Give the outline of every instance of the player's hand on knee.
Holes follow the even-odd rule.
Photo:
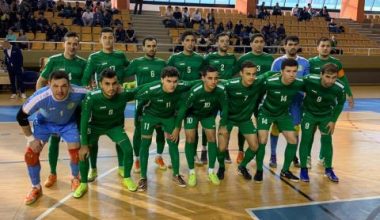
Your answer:
[[[170,137],[169,139],[174,142],[177,142],[179,138],[180,129],[179,128],[175,128],[170,136]]]
[[[82,162],[83,161],[88,157],[89,153],[89,149],[87,145],[82,145],[79,151],[79,158]]]
[[[31,141],[28,141],[27,146],[29,146],[32,150],[33,152],[37,153],[41,152],[43,147],[41,141],[37,139],[35,139]]]
[[[334,133],[335,127],[335,122],[329,122],[326,127],[328,128],[328,133],[332,135]]]

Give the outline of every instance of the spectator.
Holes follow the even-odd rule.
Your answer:
[[[35,18],[34,19],[34,15],[30,15],[29,19],[27,19],[27,30],[32,32],[35,33],[36,33],[37,27],[37,22]]]
[[[293,7],[291,11],[291,15],[294,16],[299,17],[299,9],[300,11],[299,6],[300,5],[296,4],[295,7]]]
[[[209,26],[202,22],[199,27],[198,34],[205,37],[209,35],[210,33]]]
[[[316,16],[316,13],[314,9],[312,8],[311,3],[308,3],[307,7],[307,11],[310,15],[311,16],[313,17]]]
[[[338,44],[338,42],[335,37],[335,35],[332,35],[331,38],[331,48],[332,46],[331,54],[338,54],[342,55],[343,54],[343,50],[337,48]]]
[[[176,5],[175,10],[173,14],[173,22],[175,22],[176,27],[183,27],[182,13],[179,7],[177,6]]]
[[[249,39],[250,33],[247,27],[244,27],[241,32],[239,36],[241,40],[243,46],[244,45],[249,45],[250,43],[250,37]]]
[[[63,25],[65,24],[61,23],[58,28],[59,28],[60,34],[60,40],[61,42],[63,38],[68,31],[68,29]]]
[[[281,23],[279,27],[277,28],[277,32],[278,40],[281,41],[286,38],[286,32],[283,24]]]
[[[210,46],[210,42],[207,36],[202,35],[197,39],[198,51],[199,52],[207,52]]]
[[[39,12],[38,14],[39,16],[37,20],[36,21],[36,28],[37,32],[39,30],[44,33],[46,32],[49,27],[49,25],[48,20],[44,17],[44,13],[43,12]]]
[[[90,8],[86,8],[86,10],[83,14],[82,17],[82,21],[84,26],[92,26],[93,22],[93,19],[94,15],[92,11],[90,11]]]
[[[83,8],[81,8],[79,2],[77,2],[79,1],[75,2],[75,7],[73,9],[73,24],[79,25],[81,26],[83,25],[82,18]]]
[[[126,42],[129,43],[137,43],[137,37],[136,39],[135,29],[134,31],[132,23],[128,23],[128,29],[126,31]]]
[[[86,0],[85,3],[85,7],[90,9],[91,11],[93,7],[93,1],[91,0]]]
[[[241,20],[240,19],[236,25],[235,24],[234,31],[234,35],[235,33],[238,37],[239,36],[241,32],[244,27],[244,25],[243,25]]]
[[[231,20],[229,20],[226,25],[227,32],[232,33],[233,33],[233,24]]]
[[[275,6],[274,5],[272,15],[277,16],[281,16],[282,15],[281,6],[280,8],[278,1]]]
[[[103,6],[104,10],[110,12],[108,13],[112,13],[112,4],[110,0],[106,0],[103,2]]]
[[[217,27],[215,33],[217,35],[223,32],[224,32],[225,28],[224,30],[224,26],[222,22],[220,22]]]
[[[17,39],[17,37],[12,28],[9,28],[8,30],[8,34],[7,34],[5,39],[9,41],[16,41]]]
[[[186,27],[190,27],[190,14],[187,7],[184,7],[182,11],[182,19],[185,26]]]
[[[49,29],[47,31],[46,36],[46,40],[48,41],[52,41],[57,42],[61,41],[61,34],[59,28],[58,28],[56,23],[53,23]]]
[[[330,21],[330,16],[326,6],[325,5],[321,11],[320,9],[319,16],[321,17],[325,17],[326,22],[327,21]]]
[[[139,5],[138,15],[139,14],[143,13],[142,12],[142,10],[143,0],[135,0],[134,14],[137,14],[137,9]]]
[[[330,22],[328,24],[328,28],[329,32],[336,33],[340,33],[344,32],[344,28],[343,26],[339,26],[339,28],[335,22],[334,18],[331,18]]]
[[[200,24],[202,21],[203,20],[204,22],[204,19],[202,19],[202,16],[199,10],[200,9],[196,9],[196,10],[193,14],[191,18],[191,24],[194,25],[192,24],[196,23]]]
[[[299,18],[298,16],[298,21],[303,21],[303,20],[307,21],[311,19],[311,15],[307,12],[307,8],[305,6],[301,11],[300,9]]]
[[[265,8],[264,11],[260,11],[258,15],[258,18],[261,19],[267,19],[270,15],[269,11]]]
[[[104,17],[102,12],[100,8],[98,7],[96,7],[95,10],[95,12],[93,16],[93,21],[92,25],[94,26],[98,26],[98,25],[102,27],[103,27],[104,21]]]
[[[207,19],[207,23],[211,26],[213,26],[215,23],[215,16],[214,9],[211,9],[210,13],[208,13],[206,19]]]
[[[111,12],[107,10],[105,10],[103,14],[103,26],[101,27],[110,27],[112,22],[112,12]]]
[[[115,29],[115,34],[116,42],[119,43],[124,43],[126,39],[126,33],[125,29],[124,29],[122,24],[118,24],[116,30]]]
[[[27,36],[26,37],[25,33],[23,29],[20,29],[19,34],[18,38],[17,36],[17,41],[24,41],[26,42],[18,42],[17,44],[20,49],[27,49],[28,47],[28,43],[26,41],[28,41]]]
[[[65,2],[62,0],[58,0],[56,3],[56,9],[58,12],[62,12],[60,11],[63,10],[65,6]]]
[[[164,18],[163,23],[165,26],[166,27],[175,27],[175,23],[173,21],[173,9],[171,5],[168,5],[166,10]]]
[[[66,4],[64,8],[58,13],[58,16],[66,18],[71,18],[74,14],[73,7],[72,9],[71,4],[70,2],[66,2]]]

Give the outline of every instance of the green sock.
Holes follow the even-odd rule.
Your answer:
[[[132,146],[129,139],[127,139],[120,143],[120,148],[123,152],[123,156],[124,172],[124,178],[126,178],[130,177],[131,172],[133,164],[133,151]]]
[[[303,129],[302,135],[299,152],[300,160],[301,164],[301,168],[306,168],[307,166],[307,158],[310,154],[312,144],[313,140],[314,132],[310,132],[311,129]]]
[[[282,170],[282,172],[290,171],[289,170],[290,165],[294,158],[296,154],[297,146],[297,144],[290,144],[288,143],[285,150],[285,157],[284,164]]]
[[[179,175],[179,171],[180,161],[178,147],[178,143],[172,142],[171,140],[167,140],[169,147],[169,152],[172,164],[173,172],[173,176]]]
[[[141,137],[141,130],[140,126],[135,126],[135,128],[133,136],[133,148],[134,154],[137,158],[140,154]]]
[[[140,152],[140,160],[141,174],[141,178],[147,178],[147,170],[148,164],[149,152],[149,148],[152,140],[150,139],[152,138],[143,138],[141,139]]]
[[[79,166],[81,179],[81,183],[87,183],[88,181],[89,164],[89,159],[87,156],[84,161],[80,160],[79,162]],[[90,153],[91,151],[93,149],[90,149]]]
[[[187,161],[189,169],[194,169],[194,156],[193,152],[194,154],[195,143],[190,143],[186,142],[185,145],[185,154]]]
[[[50,138],[48,150],[48,154],[50,169],[51,169],[50,173],[52,174],[56,174],[57,163],[58,159],[59,151],[59,147],[60,137],[55,136],[51,136]]]
[[[196,131],[195,138],[195,142],[193,143],[195,143],[193,151],[195,157],[196,154],[197,156],[197,151],[199,139],[198,131]]]
[[[322,144],[321,149],[323,149],[324,157],[324,162],[325,168],[331,168],[332,166],[333,149],[332,142],[332,136],[330,135],[321,135],[321,142]]]
[[[217,155],[217,144],[214,142],[208,142],[208,155],[209,159],[208,164],[209,162],[209,168],[214,168],[215,166],[216,159]]]
[[[220,151],[218,148],[217,151],[217,158],[219,165],[219,167],[223,167],[221,168],[225,167],[225,161],[226,153],[228,152],[224,151]]]
[[[98,147],[98,143],[93,143],[91,147],[90,156],[89,155],[90,162],[90,166],[92,169],[96,169],[97,167],[97,163]]]
[[[239,151],[243,151],[242,152],[244,151],[244,147],[245,139],[244,135],[240,133],[240,130],[238,133],[238,143]]]
[[[249,162],[253,159],[256,153],[256,152],[253,151],[248,147],[245,152],[243,161],[238,165],[241,167],[246,167]]]
[[[124,153],[120,146],[121,145],[116,144],[116,150],[118,162],[118,166],[120,167],[124,166]]]
[[[161,127],[160,128],[156,128],[156,136],[157,152],[158,154],[162,154],[164,150],[165,143],[165,139],[164,132]]]
[[[263,171],[263,163],[265,154],[265,150],[266,144],[259,144],[259,146],[256,157],[257,171]]]

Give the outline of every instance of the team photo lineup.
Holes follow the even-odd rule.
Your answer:
[[[106,135],[115,145],[118,171],[123,187],[132,192],[145,192],[149,186],[148,163],[152,139],[157,148],[154,160],[160,170],[171,169],[173,186],[186,187],[197,187],[197,178],[207,179],[213,185],[223,184],[227,163],[233,163],[229,151],[236,151],[235,147],[229,145],[232,128],[237,127],[238,152],[236,158],[238,178],[265,184],[263,168],[267,142],[270,147],[270,160],[266,161],[271,169],[277,168],[277,154],[285,155],[279,175],[284,179],[294,182],[310,182],[309,172],[313,160],[324,167],[324,174],[331,182],[338,183],[339,179],[333,168],[333,136],[336,123],[346,101],[351,109],[354,105],[353,95],[341,62],[330,55],[332,49],[331,40],[325,37],[318,39],[316,47],[316,56],[308,59],[298,55],[300,39],[296,36],[288,36],[283,40],[285,54],[275,59],[272,55],[264,52],[265,40],[263,34],[254,34],[250,39],[251,51],[238,57],[229,52],[230,35],[224,32],[216,36],[216,51],[204,55],[196,52],[196,34],[191,31],[185,31],[180,38],[184,51],[171,55],[167,61],[155,56],[159,43],[154,36],[144,38],[142,45],[145,55],[129,61],[125,53],[114,49],[115,36],[112,28],[102,28],[99,39],[102,49],[89,55],[87,60],[77,55],[80,39],[76,32],[67,32],[64,38],[64,51],[49,57],[39,76],[34,94],[27,98],[17,114],[17,120],[27,141],[25,153],[25,160],[32,187],[25,197],[25,205],[31,205],[43,195],[42,186],[49,188],[56,184],[60,141],[65,141],[70,159],[72,197],[80,199],[92,188],[87,184],[96,180],[98,176],[97,164],[100,136]],[[128,102],[134,102],[133,137],[128,135],[125,129],[125,110]],[[40,178],[41,166],[39,157],[43,148],[48,148],[49,176],[43,183]],[[181,139],[185,139],[184,150],[188,173],[181,173],[179,145]],[[287,142],[284,152],[277,152],[277,144],[281,133]],[[208,166],[207,176],[197,175],[196,165]],[[312,144],[318,142],[319,158],[311,158]],[[166,145],[171,161],[165,161],[162,156]],[[251,173],[247,167],[251,160],[255,162],[255,171]],[[298,168],[297,173],[289,171],[291,164]],[[320,133],[320,141],[313,137],[318,129]],[[35,114],[31,124],[27,118]],[[134,178],[132,173],[140,177]]]

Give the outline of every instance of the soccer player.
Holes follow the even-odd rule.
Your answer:
[[[223,86],[218,84],[219,77],[217,69],[210,67],[202,71],[202,83],[193,87],[188,93],[184,102],[178,111],[178,115],[176,121],[176,128],[180,130],[182,119],[186,119],[184,124],[186,137],[185,152],[189,168],[189,173],[188,186],[195,186],[197,182],[194,167],[194,148],[196,148],[196,131],[199,121],[205,131],[207,137],[208,151],[208,163],[209,167],[208,172],[208,177],[211,182],[216,185],[220,185],[220,181],[214,171],[215,162],[217,157],[218,151],[216,140],[216,130],[215,119],[219,110],[221,112],[221,116],[219,132],[221,134],[227,134],[226,124],[228,109],[227,95]],[[221,149],[220,154],[225,154],[225,149]]]
[[[58,70],[65,71],[69,77],[70,83],[76,85],[81,86],[81,81],[82,77],[86,64],[86,60],[76,54],[79,47],[79,37],[77,33],[73,32],[67,32],[64,37],[64,52],[49,57],[47,63],[43,69],[37,81],[36,86],[36,90],[40,89],[48,84],[48,80],[51,73]],[[50,169],[51,169],[50,174],[47,179],[44,183],[45,187],[51,187],[56,183],[57,179],[57,174],[56,170],[58,157],[59,153],[59,146],[60,138],[54,135],[51,135],[49,140],[48,153]]]
[[[265,40],[264,36],[261,34],[254,34],[250,39],[250,41],[251,51],[243,55],[238,59],[237,66],[240,67],[246,61],[250,61],[254,63],[257,67],[257,71],[256,75],[259,76],[265,73],[271,69],[271,66],[274,60],[273,56],[269,54],[264,52]],[[239,165],[243,160],[244,158],[244,136],[239,131],[238,136],[238,142],[239,150],[238,155],[236,161]],[[257,101],[257,106],[262,98],[258,98]],[[257,117],[257,112],[255,112],[255,113]]]
[[[192,31],[185,31],[181,36],[181,40],[183,48],[182,52],[174,54],[168,58],[168,66],[172,66],[176,67],[180,74],[180,79],[189,81],[190,80],[199,80],[201,77],[201,72],[205,65],[203,56],[195,52],[196,34]],[[202,148],[201,159],[200,161],[196,153],[196,148],[194,149],[196,154],[194,154],[197,165],[202,165],[207,162],[207,149],[206,147],[207,143],[204,132],[202,132]],[[198,133],[197,133],[195,142],[198,143]]]
[[[299,92],[303,90],[303,80],[296,77],[299,64],[295,59],[283,59],[281,66],[281,75],[275,75],[267,79],[264,84],[264,88],[266,91],[265,98],[263,99],[263,103],[259,110],[258,119],[259,148],[256,156],[257,166],[257,171],[256,175],[262,175],[263,166],[262,165],[265,153],[265,147],[267,142],[269,130],[272,123],[276,123],[279,129],[283,134],[287,142],[283,167],[281,171],[281,177],[286,178],[292,181],[298,182],[299,178],[294,175],[289,170],[290,165],[295,156],[297,148],[297,139],[293,121],[291,116],[289,113],[289,108],[293,99]],[[257,179],[262,179],[262,177],[257,176]]]
[[[166,66],[166,62],[162,59],[156,57],[157,45],[157,38],[147,37],[142,41],[145,56],[134,59],[128,67],[127,69],[126,76],[132,76],[134,75],[137,80],[137,87],[157,80],[160,80],[160,76],[162,69]],[[159,167],[161,169],[165,171],[167,167],[162,157],[163,149],[164,151],[165,140],[164,133],[161,127],[155,127],[156,132],[157,154],[155,162]],[[134,172],[140,172],[139,154],[141,141],[141,124],[137,118],[135,120],[136,123],[133,138],[133,147],[135,155],[135,165]],[[135,114],[136,118],[138,114]]]
[[[140,174],[141,178],[138,184],[138,191],[146,191],[148,182],[147,179],[147,169],[148,165],[149,149],[152,139],[152,135],[153,131],[157,125],[161,126],[165,133],[166,140],[169,147],[169,152],[173,170],[173,181],[181,187],[186,187],[186,183],[179,173],[179,168],[180,164],[179,160],[178,139],[179,129],[175,130],[175,113],[178,108],[178,104],[184,92],[190,89],[193,84],[198,81],[191,83],[183,82],[179,82],[179,77],[180,75],[177,69],[173,67],[165,67],[161,74],[161,80],[156,82],[150,83],[144,86],[138,92],[136,97],[138,104],[136,113],[143,113],[137,117],[141,117],[141,131],[140,160],[141,170]]]
[[[100,36],[100,42],[102,45],[102,50],[89,55],[86,67],[83,75],[82,82],[82,86],[88,86],[92,85],[92,78],[94,79],[96,84],[99,82],[99,76],[101,72],[105,69],[111,68],[116,71],[118,81],[121,85],[124,82],[125,74],[129,62],[124,52],[120,51],[114,50],[114,43],[115,39],[114,34],[111,28],[107,27],[102,28]],[[88,180],[91,182],[95,180],[97,176],[97,169],[96,167],[98,150],[98,146],[94,144],[90,153],[90,167],[91,167]],[[117,156],[118,158],[119,172],[122,173],[123,167],[123,152],[117,144],[116,146]]]
[[[40,171],[41,167],[39,159],[39,155],[51,135],[55,135],[61,137],[67,144],[70,157],[70,164],[72,177],[71,184],[72,192],[79,186],[79,169],[78,165],[79,141],[79,133],[75,118],[73,115],[77,106],[79,105],[87,92],[84,88],[81,88],[74,85],[70,85],[68,75],[63,71],[55,71],[50,74],[48,82],[49,86],[43,88],[38,90],[30,97],[27,100],[20,109],[17,115],[17,120],[27,140],[27,145],[25,155],[25,161],[27,165],[28,171],[32,184],[32,189],[25,198],[25,204],[29,205],[35,202],[42,194],[42,189],[40,183]],[[37,112],[37,114],[33,122],[33,133],[29,124],[28,117]]]
[[[334,133],[336,121],[342,111],[345,100],[346,99],[345,88],[342,82],[337,79],[338,77],[339,67],[332,63],[328,63],[322,66],[320,75],[310,75],[305,77],[304,80],[306,97],[303,103],[303,116],[301,130],[302,128],[302,136],[299,153],[300,153],[301,166],[300,177],[301,181],[309,182],[308,169],[306,165],[310,150],[312,146],[314,135],[317,125],[321,133],[321,148],[324,148],[325,175],[333,182],[339,182],[338,178],[333,171],[332,166],[333,147],[332,144],[332,134]]]
[[[127,102],[133,100],[136,94],[135,90],[118,92],[120,85],[117,78],[116,71],[109,69],[104,69],[100,75],[99,83],[100,89],[94,91],[88,94],[83,102],[82,107],[81,125],[80,129],[81,137],[81,145],[79,154],[80,160],[81,185],[73,192],[73,197],[78,198],[82,197],[87,192],[88,186],[88,179],[89,165],[88,156],[93,149],[92,147],[98,144],[99,138],[102,135],[106,135],[114,142],[118,144],[123,152],[123,161],[124,169],[119,169],[119,173],[123,178],[123,185],[130,191],[137,191],[137,185],[130,176],[133,163],[133,150],[129,139],[124,129],[124,112]]]
[[[207,66],[211,66],[217,69],[219,74],[219,78],[221,79],[225,79],[227,80],[232,78],[238,71],[237,64],[237,60],[234,54],[230,54],[227,52],[229,48],[230,40],[229,35],[226,33],[222,33],[216,36],[216,43],[218,50],[218,51],[210,54],[205,57],[205,65]],[[226,152],[226,161],[227,163],[231,163],[230,155],[229,154],[228,149]]]
[[[279,72],[281,70],[282,62],[286,59],[295,59],[298,63],[297,77],[302,78],[310,73],[310,65],[307,59],[297,55],[299,48],[299,38],[296,36],[289,36],[285,38],[284,47],[286,54],[282,56],[277,58],[272,64],[271,71],[275,71]],[[304,93],[300,92],[294,96],[290,109],[291,114],[293,119],[293,123],[296,129],[297,139],[297,146],[298,144],[298,134],[300,129],[300,125],[302,116],[302,112],[301,107],[303,98],[303,94]],[[270,138],[271,148],[271,154],[269,166],[273,168],[277,168],[277,161],[276,152],[278,140],[279,132],[278,128],[276,123],[276,125],[272,127]],[[293,162],[296,167],[299,167],[299,162],[297,156],[294,157]]]
[[[257,106],[257,99],[259,96],[265,80],[264,74],[256,78],[257,69],[256,65],[249,61],[246,61],[242,64],[239,78],[227,80],[224,84],[228,98],[228,113],[227,128],[228,132],[226,141],[219,141],[219,146],[223,143],[228,144],[230,134],[234,126],[238,127],[240,132],[242,133],[247,141],[249,146],[245,152],[244,160],[239,164],[238,171],[246,178],[250,177],[249,173],[241,173],[247,171],[246,166],[254,157],[257,152],[258,146],[257,130],[253,123],[251,118]],[[223,155],[222,157],[218,157],[219,167],[217,174],[219,179],[224,179],[224,175],[225,169]],[[225,148],[223,145],[221,148]]]

